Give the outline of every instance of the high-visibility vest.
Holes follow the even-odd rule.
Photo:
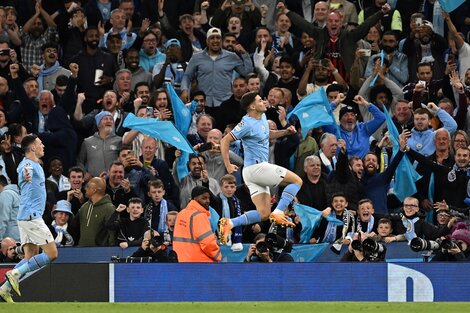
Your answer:
[[[218,262],[221,258],[221,253],[214,234],[211,229],[209,219],[210,213],[195,200],[191,200],[185,209],[178,213],[175,224],[173,236],[173,250],[177,252],[179,262]]]

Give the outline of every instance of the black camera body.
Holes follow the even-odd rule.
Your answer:
[[[282,249],[283,251],[288,253],[292,251],[292,242],[274,233],[268,233],[266,236],[265,240],[267,245],[272,249],[270,250],[278,249],[278,250]]]
[[[384,260],[387,250],[385,245],[371,238],[367,238],[361,242],[360,240],[354,240],[351,242],[351,246],[354,250],[363,252],[365,258],[369,261],[377,261]]]
[[[268,252],[268,248],[269,250],[267,243],[265,241],[261,241],[256,244],[256,249],[259,253],[263,253]]]
[[[446,239],[442,240],[441,245],[442,249],[448,250],[458,248],[462,250],[463,250],[462,248],[456,239],[452,238],[450,239]]]
[[[159,247],[164,246],[163,241],[164,243],[163,237],[158,235],[151,237],[149,241],[149,244],[155,247]],[[162,251],[164,249],[163,247]]]

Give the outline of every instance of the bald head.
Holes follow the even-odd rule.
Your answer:
[[[91,179],[88,184],[92,184],[92,185],[96,190],[97,194],[104,195],[105,193],[106,188],[106,184],[105,180],[99,177],[95,177]]]
[[[3,255],[7,257],[8,249],[11,247],[16,245],[16,241],[13,239],[9,237],[5,237],[1,242],[1,250]]]
[[[223,134],[222,133],[219,129],[213,129],[208,132],[207,141],[208,141],[215,144],[220,144],[220,142],[222,138]]]

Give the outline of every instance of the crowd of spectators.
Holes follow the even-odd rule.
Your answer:
[[[270,141],[270,162],[291,169],[304,179],[296,201],[321,211],[322,220],[308,238],[301,240],[302,220],[291,207],[285,212],[297,226],[286,230],[266,222],[234,229],[229,244],[234,252],[243,249],[242,243],[252,243],[246,261],[271,262],[281,251],[256,252],[256,245],[272,232],[293,243],[350,245],[354,238],[370,238],[387,243],[421,237],[431,241],[447,235],[462,243],[451,254],[465,254],[459,260],[469,259],[470,233],[464,224],[469,224],[470,194],[469,176],[470,88],[470,0],[447,14],[436,0],[327,0],[90,0],[86,1],[2,0],[0,10],[0,232],[2,259],[13,261],[15,242],[20,240],[15,218],[19,203],[17,168],[23,157],[21,142],[26,133],[37,134],[46,147],[42,163],[46,174],[47,206],[43,217],[53,233],[57,246],[114,246],[159,249],[153,240],[160,235],[165,246],[170,246],[179,210],[195,207],[193,189],[202,186],[210,191],[211,217],[236,217],[254,208],[240,171],[229,175],[220,152],[220,142],[246,114],[239,102],[244,93],[255,90],[266,102],[270,130],[281,130],[295,125],[298,133]],[[184,104],[196,103],[187,140],[200,153],[189,156],[187,177],[176,167],[183,153],[164,141],[123,126],[130,113],[142,118],[175,122],[171,97],[165,85],[170,83]],[[324,88],[339,130],[329,126],[311,129],[304,139],[298,118],[286,116],[303,98]],[[406,156],[421,176],[404,202],[395,193],[397,166]],[[400,135],[400,149],[394,155],[384,109],[389,113]],[[235,140],[230,147],[230,163],[243,167],[243,144]],[[273,185],[273,205],[283,190]],[[350,249],[351,259],[363,260]],[[331,217],[341,221],[342,226],[331,222]],[[217,222],[211,221],[215,233]]]

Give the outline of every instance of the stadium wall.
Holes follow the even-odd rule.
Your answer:
[[[26,279],[22,284],[22,296],[14,301],[68,301],[119,302],[161,302],[218,301],[380,301],[401,302],[410,301],[425,302],[470,301],[470,268],[467,263],[282,263],[261,264],[257,263],[242,264],[238,263],[213,264],[150,264],[100,263],[102,264],[54,264]]]

